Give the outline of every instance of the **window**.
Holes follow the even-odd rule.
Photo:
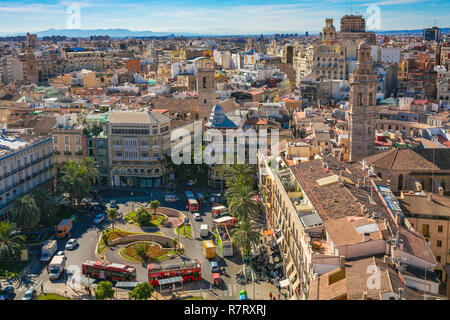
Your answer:
[[[81,144],[81,136],[76,136],[76,144],[79,145]]]
[[[65,135],[67,136],[64,136],[64,141],[67,146],[70,142],[69,141],[69,136]]]
[[[436,256],[436,260],[439,264],[441,261],[441,256]]]
[[[65,147],[65,152],[70,152],[70,147],[71,146],[67,145]]]
[[[438,232],[441,233],[443,232],[443,227],[444,226],[440,225],[438,227]]]
[[[203,84],[203,88],[207,88],[207,81],[206,77],[203,77],[202,80]]]
[[[437,247],[440,248],[442,247],[442,241],[441,240],[437,240]]]

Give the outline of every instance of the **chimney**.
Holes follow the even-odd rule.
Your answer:
[[[438,188],[439,192],[439,195],[442,196],[444,195],[444,190],[442,186],[439,186],[439,190]]]
[[[403,298],[403,293],[404,289],[402,288],[398,288],[398,296],[399,300],[402,300]]]
[[[345,270],[345,256],[340,256],[340,268],[341,270]]]
[[[368,295],[366,291],[364,291],[363,294],[362,300],[367,300],[367,297]]]
[[[361,178],[358,178],[357,183],[358,184],[356,184],[358,188],[361,187]]]
[[[389,259],[388,255],[384,255],[383,259],[383,263],[385,263],[385,265],[388,261],[388,257]]]
[[[400,199],[404,199],[404,194],[403,189],[400,194]]]
[[[427,197],[429,201],[432,201],[432,193],[430,192]]]

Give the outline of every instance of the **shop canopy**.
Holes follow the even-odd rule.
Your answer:
[[[279,282],[280,286],[280,288],[284,288],[289,286],[289,280],[287,279],[283,279],[285,280],[282,280]]]

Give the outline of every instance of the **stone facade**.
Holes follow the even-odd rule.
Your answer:
[[[349,120],[349,161],[354,162],[359,161],[364,158],[373,155],[375,143],[374,138],[375,133],[376,103],[376,87],[377,79],[372,67],[369,45],[364,42],[359,45],[358,52],[358,57],[356,69],[350,77],[350,92],[349,101],[350,105]]]

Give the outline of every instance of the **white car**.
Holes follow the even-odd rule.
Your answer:
[[[167,194],[169,195],[165,195],[165,202],[177,202],[179,200],[176,195]]]
[[[202,219],[200,215],[200,213],[194,213],[194,220],[197,221],[201,221]]]
[[[76,239],[71,239],[66,243],[65,248],[67,250],[72,250],[76,248],[74,247],[76,247],[78,243]]]
[[[192,186],[196,184],[197,182],[197,180],[195,179],[191,179],[193,180],[189,180],[187,183],[187,186]]]
[[[105,218],[105,215],[103,214],[98,214],[94,219],[94,224],[98,224],[102,222]]]

